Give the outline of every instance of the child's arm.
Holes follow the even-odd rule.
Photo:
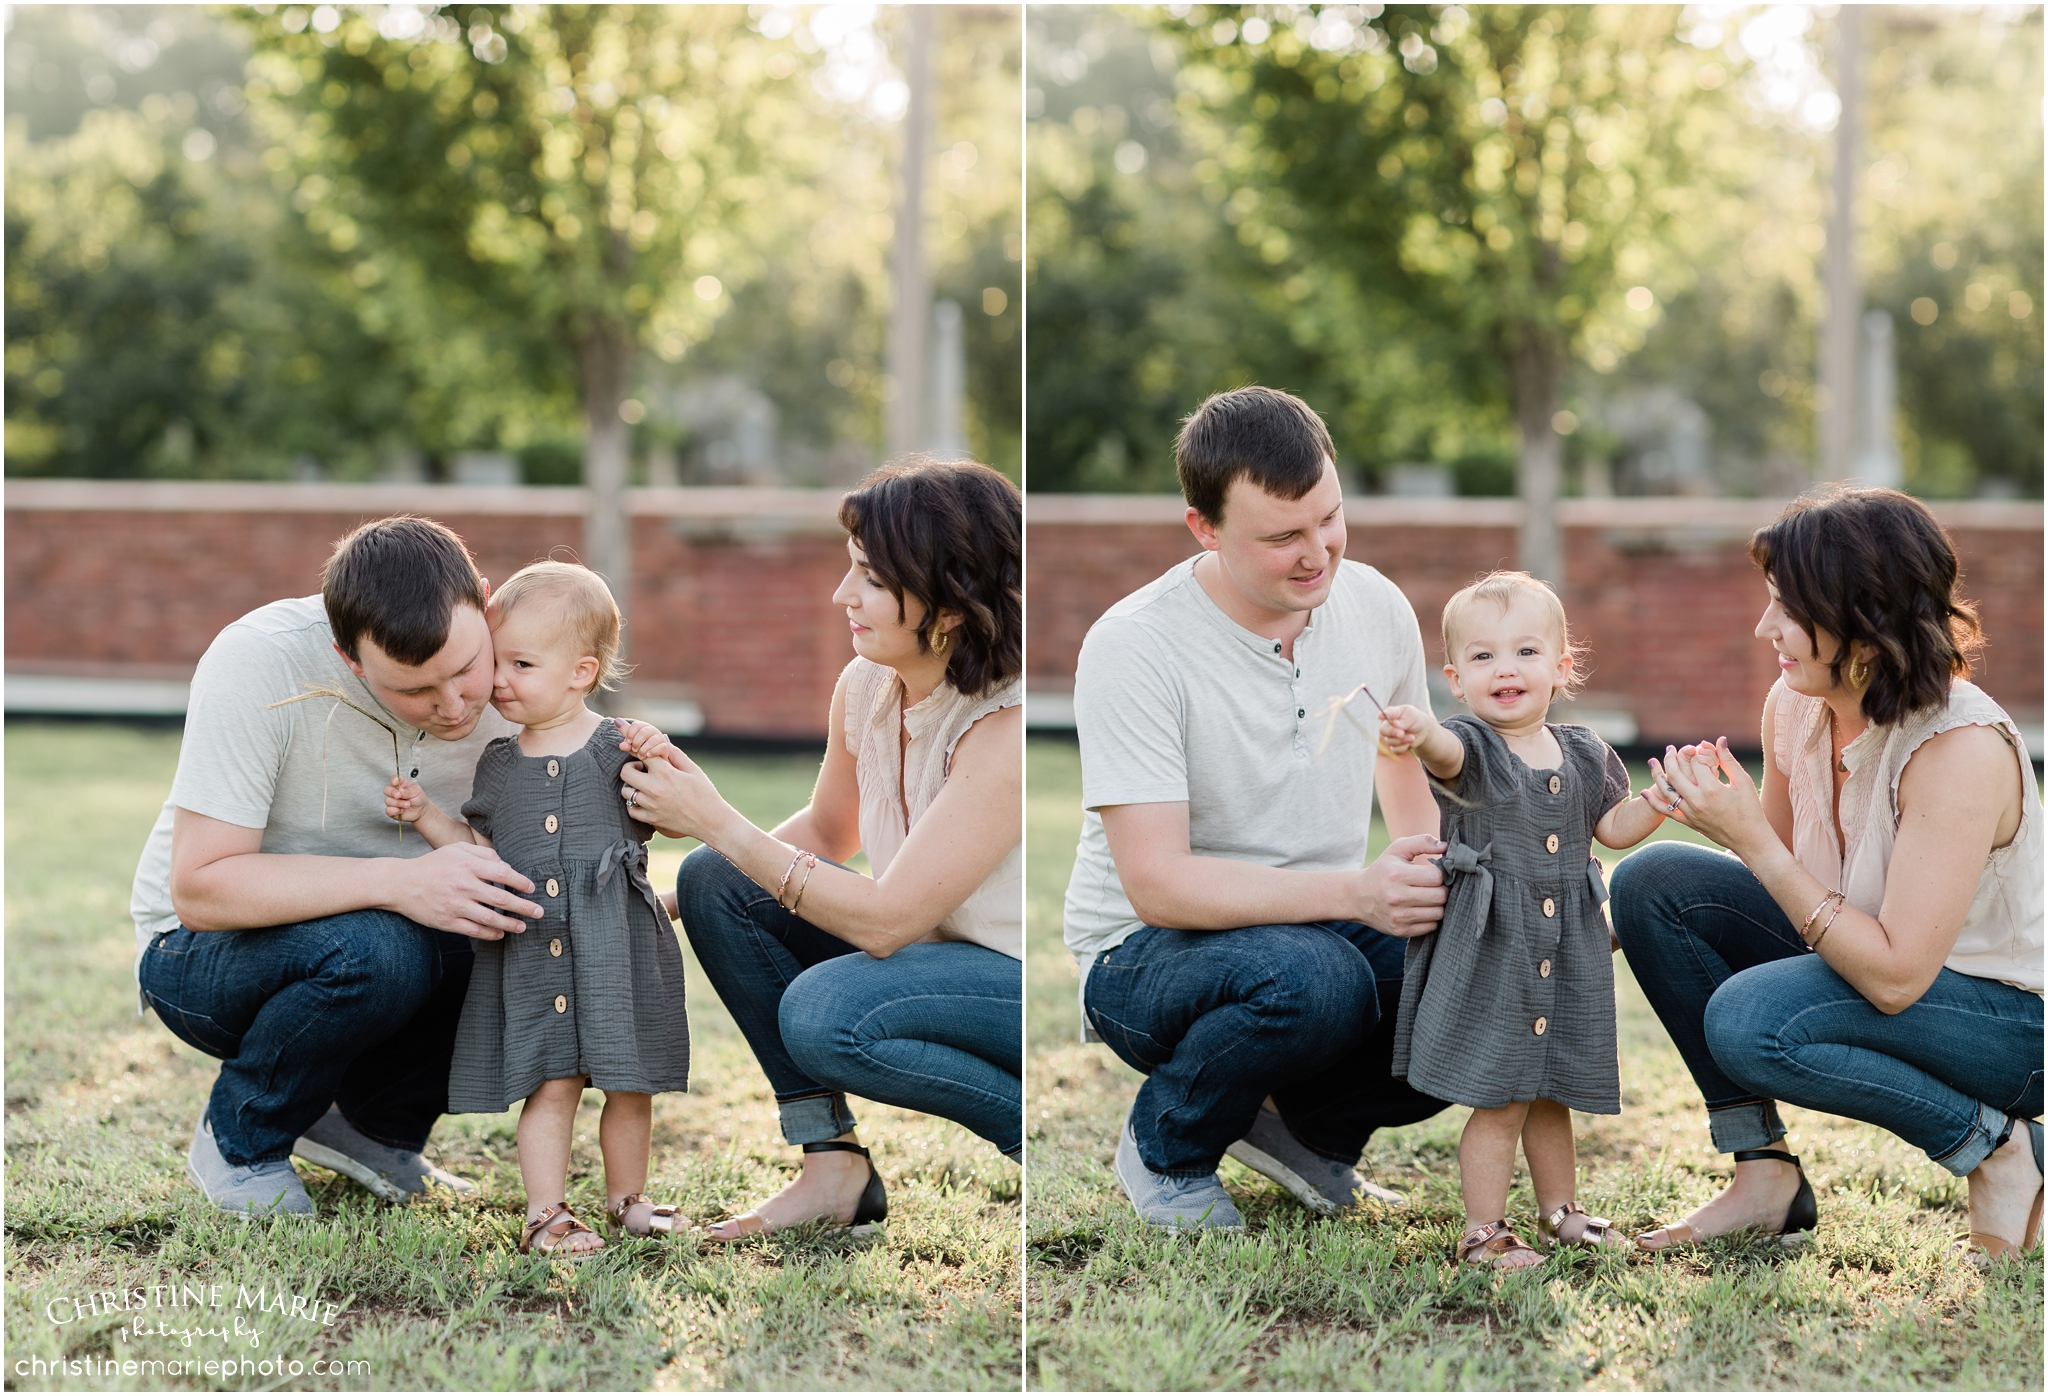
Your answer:
[[[1395,705],[1382,711],[1379,737],[1381,748],[1392,756],[1399,757],[1413,751],[1427,770],[1442,780],[1455,780],[1463,769],[1465,754],[1462,742],[1424,709],[1411,705]]]
[[[466,824],[450,818],[429,800],[418,783],[395,774],[384,791],[387,817],[413,825],[430,846],[437,849],[452,843],[472,843],[490,847],[489,842]]]
[[[1648,802],[1648,789],[1637,795],[1621,801],[1606,812],[1594,826],[1594,837],[1603,846],[1616,850],[1632,847],[1656,831],[1666,817]]]

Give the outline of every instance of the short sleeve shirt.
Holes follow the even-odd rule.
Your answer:
[[[454,743],[433,738],[388,713],[337,653],[320,595],[276,601],[225,627],[195,669],[174,785],[142,854],[130,897],[140,953],[155,936],[180,924],[169,893],[172,825],[178,808],[263,833],[261,852],[370,858],[422,856],[429,848],[415,830],[405,829],[384,815],[383,787],[400,769],[417,780],[441,810],[457,811],[468,797],[477,760],[490,740],[515,733],[517,728],[488,707],[471,733]],[[354,708],[331,696],[307,696],[315,686],[345,694]]]
[[[1328,706],[1365,684],[1380,703],[1429,707],[1422,642],[1413,610],[1395,585],[1372,567],[1347,559],[1287,658],[1279,642],[1254,634],[1228,618],[1196,580],[1192,558],[1112,607],[1087,633],[1076,668],[1075,713],[1081,749],[1085,817],[1065,906],[1065,942],[1077,958],[1088,959],[1120,944],[1142,926],[1121,886],[1098,813],[1105,805],[1187,803],[1191,852],[1291,869],[1344,870],[1363,866],[1367,847],[1376,749],[1374,712],[1362,697],[1334,716]]]

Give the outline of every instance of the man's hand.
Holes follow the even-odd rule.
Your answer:
[[[1443,853],[1446,846],[1441,840],[1425,835],[1413,835],[1395,840],[1382,855],[1362,871],[1364,903],[1355,919],[1373,928],[1400,938],[1411,938],[1438,930],[1446,900],[1442,870],[1429,860]]]
[[[533,883],[488,849],[467,843],[452,843],[426,855],[400,863],[400,894],[385,904],[387,908],[425,926],[482,940],[497,940],[526,928],[520,917],[540,918],[545,909],[514,894],[533,891]]]

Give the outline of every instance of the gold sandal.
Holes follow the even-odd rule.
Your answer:
[[[518,1248],[522,1255],[538,1253],[544,1258],[581,1263],[597,1255],[604,1248],[601,1237],[598,1245],[580,1248],[566,1248],[569,1238],[581,1234],[597,1236],[596,1232],[575,1215],[565,1201],[543,1209],[540,1214],[526,1223]]]
[[[1539,1220],[1537,1227],[1539,1241],[1551,1247],[1572,1246],[1593,1250],[1633,1250],[1633,1244],[1617,1232],[1610,1220],[1588,1215],[1576,1199],[1561,1205]],[[1585,1216],[1584,1227],[1579,1237],[1569,1242],[1560,1239],[1560,1229],[1566,1218],[1572,1215]]]
[[[654,1204],[641,1193],[626,1195],[616,1206],[607,1206],[606,1214],[612,1225],[624,1234],[637,1237],[670,1237],[689,1230],[692,1226],[691,1221],[682,1215],[676,1206],[664,1204]],[[629,1224],[626,1219],[634,1208],[645,1206],[650,1214],[645,1224],[637,1229]]]
[[[1540,1253],[1521,1240],[1502,1219],[1475,1227],[1464,1235],[1457,1244],[1454,1254],[1457,1264],[1497,1270],[1515,1270],[1533,1268],[1533,1264],[1540,1263]],[[1524,1254],[1537,1258],[1535,1262],[1508,1264],[1509,1258]]]

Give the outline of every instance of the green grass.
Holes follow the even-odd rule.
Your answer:
[[[1120,1121],[1139,1079],[1104,1047],[1077,1045],[1076,974],[1060,942],[1060,906],[1080,820],[1078,757],[1072,743],[1035,739],[1028,748],[1029,1186],[1027,1237],[1027,1378],[1032,1389],[2042,1389],[2043,1299],[2041,1263],[2005,1265],[1982,1277],[1945,1253],[1947,1240],[1965,1229],[1964,1185],[1881,1130],[1793,1108],[1784,1113],[1822,1202],[1818,1243],[1792,1256],[1767,1239],[1727,1240],[1664,1258],[1565,1252],[1518,1278],[1455,1271],[1449,1257],[1460,1219],[1455,1152],[1465,1110],[1374,1137],[1366,1161],[1379,1180],[1408,1191],[1411,1206],[1317,1220],[1266,1179],[1226,1160],[1221,1176],[1248,1219],[1244,1234],[1174,1237],[1138,1224],[1108,1167]],[[1711,1149],[1692,1082],[1622,961],[1617,959],[1624,1114],[1577,1117],[1583,1201],[1632,1231],[1680,1216],[1717,1190],[1726,1161]],[[1510,1217],[1528,1227],[1534,1207],[1523,1176],[1510,1203]]]
[[[525,1259],[514,1252],[522,1213],[513,1139],[515,1114],[444,1118],[429,1153],[482,1186],[480,1198],[391,1207],[325,1170],[299,1165],[321,1212],[316,1220],[238,1223],[214,1213],[182,1177],[183,1158],[216,1065],[135,1011],[128,890],[136,858],[176,768],[177,736],[115,726],[7,724],[5,1377],[8,1388],[675,1389],[1015,1389],[1019,1383],[1021,1174],[984,1143],[945,1121],[864,1102],[857,1107],[892,1198],[886,1235],[866,1246],[807,1231],[741,1246],[616,1241],[602,1258],[580,1268]],[[782,1185],[797,1156],[781,1144],[766,1080],[685,947],[695,1063],[692,1093],[657,1097],[651,1193],[702,1219],[737,1213]],[[224,1305],[200,1326],[233,1320],[238,1287],[286,1289],[340,1306],[332,1327],[241,1310],[265,1334],[258,1349],[156,1336],[121,1340],[122,1314],[56,1326],[46,1308],[56,1297],[167,1284],[224,1285]],[[367,1363],[342,1377],[21,1376],[15,1364],[34,1358],[214,1359],[239,1356]],[[756,820],[775,819],[804,803],[816,768],[812,758],[725,758],[703,762],[730,798]],[[569,1199],[593,1219],[603,1202],[594,1090],[578,1122]],[[655,879],[671,878],[686,845],[657,841]]]

